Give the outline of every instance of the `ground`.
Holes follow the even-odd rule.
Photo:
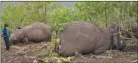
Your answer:
[[[50,43],[48,42],[49,43],[43,42],[40,43],[36,43],[24,44],[19,44],[15,46],[15,45],[11,47],[12,48],[8,51],[5,50],[5,46],[3,43],[1,46],[2,60],[1,58],[2,62],[0,63],[47,63],[44,61],[40,59],[44,59],[47,55],[48,57],[47,53],[52,53],[47,51],[49,50],[46,50]],[[138,40],[129,41],[128,39],[127,43],[127,47],[122,51],[114,50],[109,50],[102,54],[98,55],[91,55],[93,54],[85,55],[81,55],[79,54],[73,57],[72,56],[71,63],[138,63],[137,59],[138,60],[137,54],[138,56],[137,44],[138,42],[135,42]],[[54,60],[51,61],[54,63]],[[56,61],[55,63],[57,63]],[[67,61],[66,63],[68,63]]]

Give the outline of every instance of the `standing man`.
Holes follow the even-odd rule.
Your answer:
[[[10,48],[10,43],[9,38],[8,29],[7,31],[8,24],[4,24],[4,27],[2,31],[2,37],[3,37],[5,42],[6,50],[9,50]]]

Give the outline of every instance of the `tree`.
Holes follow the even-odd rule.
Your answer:
[[[53,9],[55,6],[55,2],[25,2],[22,4],[17,4],[15,5],[9,4],[5,6],[1,15],[1,18],[3,23],[7,23],[10,24],[10,28],[13,29],[14,29],[19,26],[24,26],[30,24],[34,22],[41,21],[45,23],[46,23],[47,20],[45,19],[47,18],[46,15],[49,10],[50,12],[52,8]]]
[[[93,21],[100,25],[101,27],[106,26],[109,24],[114,23],[119,23],[117,24],[122,23],[126,23],[124,22],[129,21],[133,19],[131,18],[136,19],[136,2],[132,2],[130,5],[130,2],[78,2],[76,5],[76,9],[79,13],[79,15],[77,15],[83,19],[81,20]]]

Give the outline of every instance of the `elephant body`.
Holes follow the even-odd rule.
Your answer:
[[[18,29],[14,32],[12,33],[10,37],[10,41],[15,42],[29,42],[27,41],[34,42],[39,42],[46,41],[50,41],[52,33],[51,32],[50,28],[48,27],[49,26],[43,23],[37,22],[35,23],[34,23],[28,26],[26,26],[20,29]]]
[[[107,29],[101,29],[96,26],[96,25],[91,23],[85,22],[81,21],[83,22],[74,22],[68,25],[61,35],[60,37],[61,43],[61,47],[59,49],[59,55],[64,56],[71,56],[75,55],[76,52],[83,54],[90,54],[88,53],[98,54],[102,53],[111,48],[113,40],[111,37],[110,32],[112,32]],[[119,43],[115,44],[116,45]]]
[[[41,42],[46,40],[46,38],[47,40],[49,36],[44,34],[46,34],[46,33],[39,29],[35,29],[28,31],[26,34],[26,35],[29,40],[29,41],[36,42]]]

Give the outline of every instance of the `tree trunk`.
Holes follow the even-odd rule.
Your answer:
[[[46,3],[45,1],[44,10],[44,20],[46,23]]]
[[[105,16],[106,26],[107,28],[108,23],[107,18],[106,15],[107,17],[106,13],[107,13],[105,8]]]

